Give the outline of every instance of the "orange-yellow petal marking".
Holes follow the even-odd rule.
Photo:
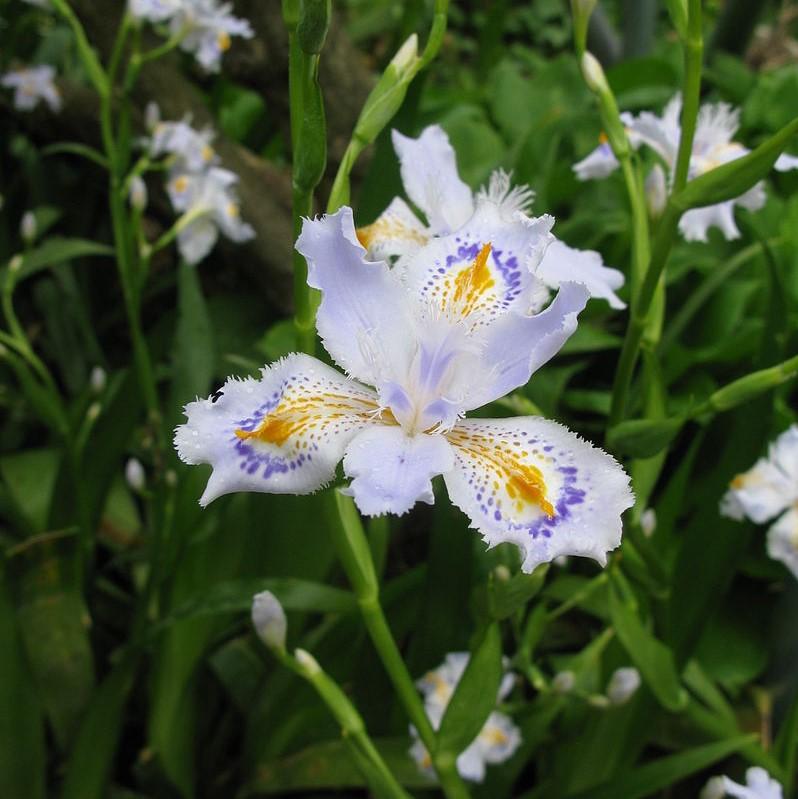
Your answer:
[[[357,229],[356,234],[358,239],[365,249],[369,250],[373,245],[385,240],[390,241],[403,240],[422,245],[427,244],[428,238],[421,232],[405,224],[399,219],[391,215],[384,215],[371,224]]]
[[[497,481],[502,480],[507,495],[514,503],[516,511],[521,513],[527,505],[535,505],[551,519],[555,516],[555,509],[548,497],[548,488],[542,472],[535,466],[521,462],[515,452],[508,446],[489,440],[483,443],[455,429],[446,435],[450,442],[467,453],[470,457],[479,462],[488,470],[492,471],[498,479],[493,481],[493,489],[498,490],[501,484]],[[521,456],[526,457],[529,452],[521,451]]]
[[[483,246],[473,262],[460,271],[454,279],[454,290],[448,301],[454,305],[460,316],[467,317],[477,309],[485,300],[485,296],[495,285],[495,280],[488,264],[488,260],[492,250],[492,245],[488,243]],[[444,301],[444,308],[449,304]]]

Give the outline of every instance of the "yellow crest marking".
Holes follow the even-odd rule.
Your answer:
[[[450,301],[458,306],[462,317],[470,315],[476,308],[486,292],[495,286],[495,280],[488,265],[488,260],[493,246],[488,242],[481,249],[474,261],[458,273],[454,280],[454,290]]]

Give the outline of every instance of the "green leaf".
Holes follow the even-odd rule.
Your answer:
[[[500,633],[498,624],[494,622],[487,627],[481,639],[472,653],[467,666],[447,706],[437,734],[437,752],[456,757],[476,738],[491,712],[495,709],[503,671]]]
[[[685,421],[683,417],[673,417],[665,419],[637,419],[624,421],[608,430],[607,440],[608,446],[616,452],[636,458],[647,458],[655,455],[668,446],[678,434]]]
[[[612,623],[623,646],[634,664],[639,670],[643,679],[663,707],[676,713],[687,705],[688,696],[679,679],[671,651],[644,626],[633,607],[621,597],[622,578],[611,571],[610,576],[609,607]]]
[[[679,211],[720,203],[737,197],[749,190],[759,181],[767,176],[779,155],[784,151],[791,139],[798,131],[798,118],[795,118],[778,132],[746,156],[729,162],[707,172],[688,183],[682,191],[672,197],[670,201]]]
[[[489,606],[492,617],[498,621],[509,617],[519,609],[523,607],[535,596],[539,593],[545,581],[548,570],[547,566],[538,567],[531,575],[521,572],[514,575],[508,580],[503,580],[496,577],[495,573],[491,574],[489,586]]]
[[[106,795],[106,787],[124,726],[124,711],[137,669],[138,661],[134,658],[127,658],[117,664],[96,691],[88,707],[66,765],[61,799],[103,799]]]
[[[102,153],[95,149],[79,142],[57,142],[41,149],[41,154],[45,156],[60,154],[68,154],[77,155],[93,162],[105,169],[109,168],[108,160]]]
[[[3,456],[0,460],[0,474],[7,487],[8,493],[20,511],[36,532],[42,532],[46,529],[47,516],[58,466],[58,455],[54,449],[29,449]]]
[[[629,771],[614,780],[596,788],[568,796],[567,799],[642,799],[655,795],[658,791],[727,757],[756,740],[756,735],[748,735],[700,746],[662,758]]]
[[[46,240],[39,246],[24,254],[21,267],[14,278],[17,283],[43,270],[77,258],[88,257],[113,257],[114,251],[110,246],[93,241],[75,238],[51,237]],[[4,267],[0,274],[0,280],[4,280],[8,267]]]

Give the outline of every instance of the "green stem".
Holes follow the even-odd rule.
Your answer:
[[[294,289],[295,321],[298,347],[301,351],[313,355],[316,344],[315,321],[315,304],[312,299],[311,291],[307,284],[307,265],[304,257],[294,248],[292,252]],[[313,207],[313,193],[294,187],[292,207],[294,233],[294,241],[296,241],[301,231],[303,217],[308,217],[312,215]]]

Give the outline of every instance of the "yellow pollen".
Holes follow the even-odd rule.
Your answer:
[[[173,181],[173,187],[175,191],[179,193],[183,193],[187,189],[188,185],[188,179],[184,176],[180,176]]]
[[[730,486],[731,488],[737,490],[742,489],[745,485],[746,479],[744,474],[739,474],[731,481]]]
[[[226,51],[230,48],[231,44],[231,40],[229,35],[227,32],[223,31],[218,34],[217,41],[219,47],[222,52]]]
[[[546,483],[540,470],[533,466],[518,464],[514,466],[513,473],[506,485],[507,494],[514,500],[517,496],[520,501],[532,504],[537,504],[550,519],[555,515],[554,508],[546,496]]]
[[[215,153],[213,148],[211,146],[206,144],[202,150],[202,157],[204,161],[209,162],[213,159]]]
[[[490,744],[499,746],[504,745],[508,742],[508,738],[502,730],[493,727],[492,729],[488,730],[485,736]]]
[[[600,131],[598,139],[600,144],[605,144],[609,141],[607,135],[604,131]]]
[[[232,218],[237,218],[240,214],[240,210],[238,205],[234,203],[229,203],[226,210],[228,216]]]

